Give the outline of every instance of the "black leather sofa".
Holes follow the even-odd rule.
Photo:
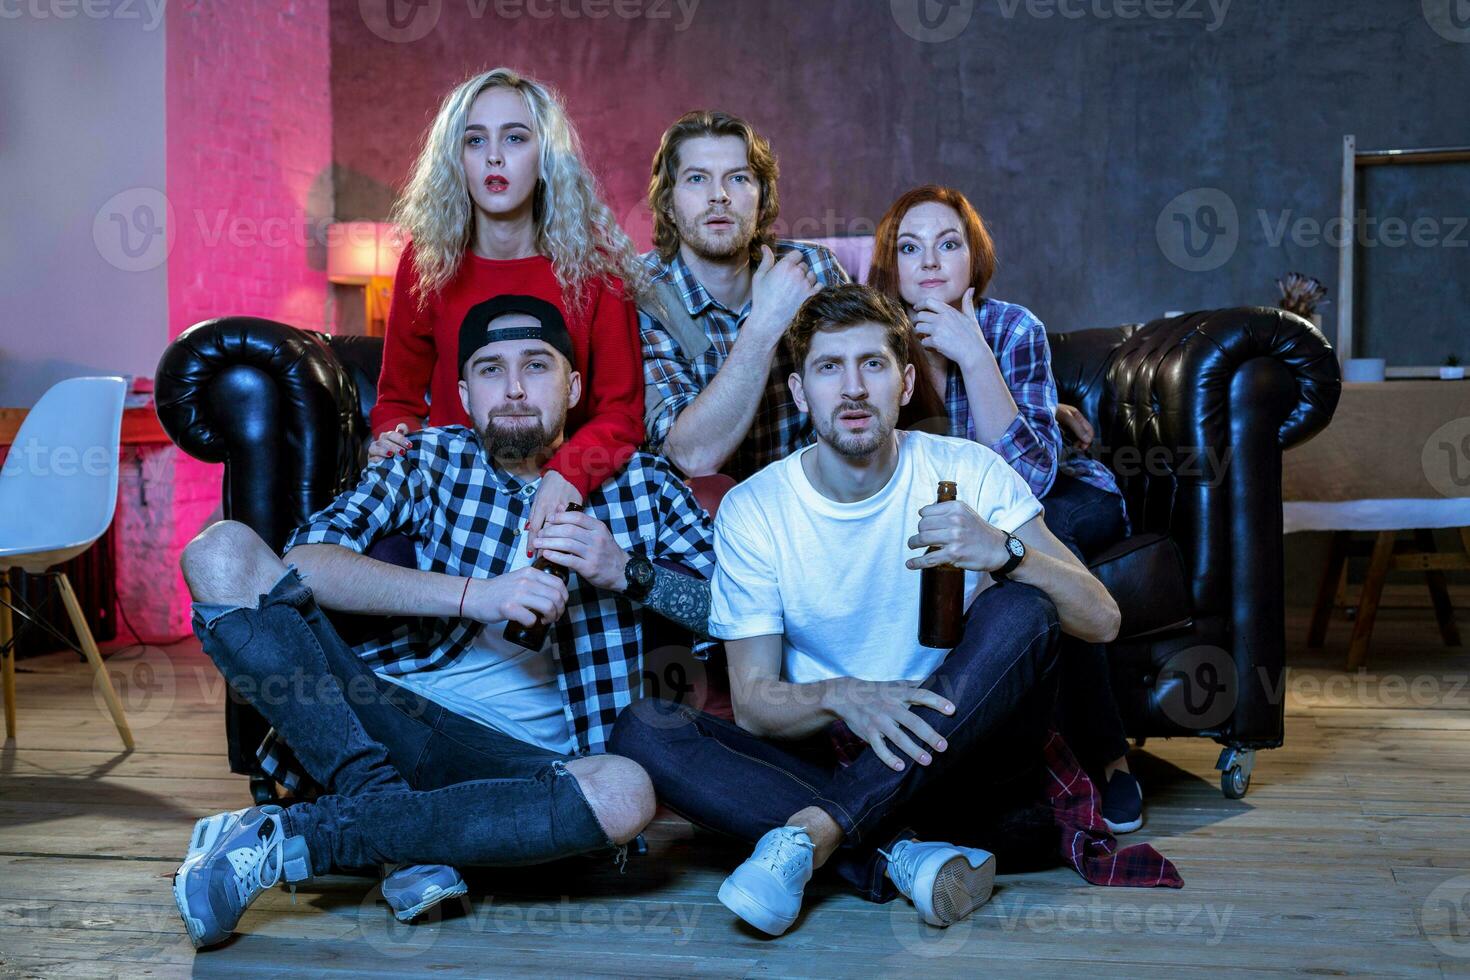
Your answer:
[[[1131,737],[1204,736],[1219,741],[1222,792],[1238,799],[1248,788],[1255,750],[1282,744],[1284,647],[1281,453],[1327,426],[1341,390],[1334,350],[1310,322],[1275,308],[1237,308],[1191,314],[1135,325],[1050,335],[1060,397],[1089,416],[1097,432],[1095,451],[1119,474],[1133,527],[1132,536],[1096,559],[1092,567],[1117,598],[1123,613],[1122,633],[1110,647],[1114,690]],[[204,461],[224,463],[224,514],[251,527],[278,549],[291,529],[357,479],[362,464],[382,350],[381,340],[321,335],[259,318],[226,317],[198,323],[174,340],[159,362],[156,379],[157,412],[167,433],[183,450]],[[255,776],[253,754],[264,724],[249,706],[232,699],[227,708],[231,768]]]

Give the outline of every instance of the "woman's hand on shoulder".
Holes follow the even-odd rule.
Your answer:
[[[409,429],[405,423],[398,423],[393,429],[382,432],[369,444],[368,449],[369,463],[397,455],[401,456],[406,454],[411,445],[408,436]]]

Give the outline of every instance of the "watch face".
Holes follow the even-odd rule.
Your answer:
[[[1007,548],[1012,555],[1018,558],[1023,558],[1025,554],[1025,548],[1022,542],[1013,536],[1007,536],[1006,543]]]
[[[636,557],[628,563],[627,572],[630,580],[638,586],[645,587],[651,583],[653,576],[653,568],[652,563],[640,557]]]

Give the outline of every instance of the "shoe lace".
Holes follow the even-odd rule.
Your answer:
[[[763,856],[770,867],[784,877],[791,877],[809,857],[814,850],[814,845],[805,831],[799,828],[786,827],[774,838]]]
[[[917,862],[904,860],[908,847],[909,841],[905,840],[895,844],[891,852],[879,848],[878,852],[889,860],[888,873],[897,888],[905,895],[911,895],[913,883],[917,868]]]
[[[278,824],[269,839],[256,845],[237,848],[229,851],[228,858],[235,874],[232,883],[241,906],[247,905],[256,895],[280,882],[283,874],[285,833]],[[293,882],[291,889],[294,903],[295,886]]]

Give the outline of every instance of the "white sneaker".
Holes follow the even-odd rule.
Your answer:
[[[718,898],[729,909],[752,926],[774,936],[779,936],[791,926],[799,914],[804,887],[813,875],[813,843],[804,828],[783,825],[768,832],[757,842],[754,853],[728,876],[719,889]]]
[[[904,840],[895,845],[891,852],[882,852],[889,860],[887,874],[901,892],[911,900],[926,922],[937,927],[946,927],[964,918],[991,898],[995,873],[995,856],[983,849],[959,847],[947,843]]]

